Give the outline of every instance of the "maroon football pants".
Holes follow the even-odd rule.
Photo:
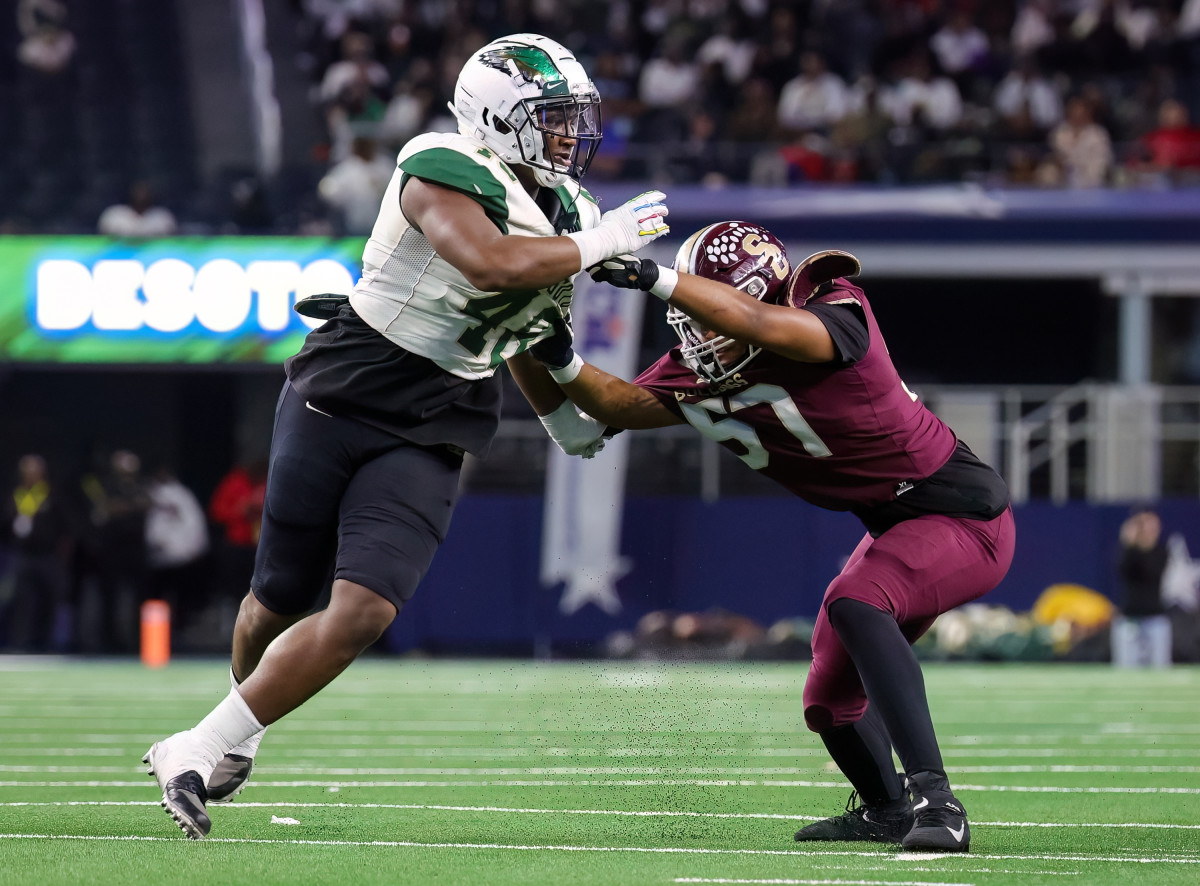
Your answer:
[[[939,614],[983,596],[1000,582],[1012,562],[1015,540],[1015,529],[1011,508],[989,522],[932,514],[900,523],[877,538],[866,535],[853,552],[841,573],[827,587],[812,638],[813,661],[802,696],[808,722],[824,729],[857,721],[867,708],[867,697],[855,666],[830,623],[827,610],[832,601],[842,598],[858,600],[893,615],[910,644],[925,633]]]

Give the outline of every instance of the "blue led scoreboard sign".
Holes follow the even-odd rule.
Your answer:
[[[0,360],[42,363],[252,363],[277,364],[298,350],[306,333],[320,322],[299,315],[291,309],[297,300],[314,293],[349,293],[358,278],[362,239],[258,237],[178,238],[136,242],[97,237],[4,237],[0,239]]]

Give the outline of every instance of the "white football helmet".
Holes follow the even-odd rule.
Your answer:
[[[458,120],[460,133],[480,140],[507,163],[531,167],[538,185],[555,188],[570,178],[577,180],[585,173],[602,138],[599,94],[587,74],[568,48],[543,36],[525,33],[498,38],[473,54],[460,71],[450,109]],[[569,155],[553,153],[547,139],[551,134],[574,140]]]

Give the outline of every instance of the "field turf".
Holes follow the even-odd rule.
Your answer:
[[[179,660],[156,672],[132,662],[0,657],[0,884],[490,884],[862,884],[1046,884],[1200,884],[1200,668],[1121,672],[1102,665],[928,665],[927,682],[948,769],[971,818],[972,850],[968,855],[913,854],[874,844],[796,844],[791,834],[807,821],[841,812],[850,790],[815,737],[803,729],[800,691],[806,667],[794,664],[670,665],[582,662],[364,660],[267,734],[251,786],[232,805],[212,807],[213,831],[203,842],[188,841],[158,805],[159,792],[139,760],[152,741],[193,724],[228,691],[225,662]]]

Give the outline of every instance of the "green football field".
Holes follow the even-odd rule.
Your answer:
[[[850,790],[802,723],[803,664],[669,665],[585,662],[363,660],[315,699],[269,730],[251,784],[234,804],[211,808],[214,830],[201,842],[188,841],[158,805],[159,792],[139,760],[152,741],[196,722],[228,691],[225,662],[176,662],[157,672],[131,663],[0,657],[0,884],[676,884],[681,883],[884,884],[1197,884],[1200,876],[1200,668],[1117,672],[1105,666],[929,665],[927,681],[948,769],[972,821],[970,855],[911,854],[874,844],[796,844],[791,836],[803,822],[841,812]]]

